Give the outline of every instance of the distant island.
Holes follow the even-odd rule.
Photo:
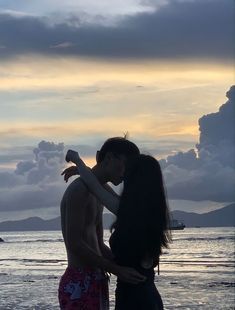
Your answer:
[[[172,217],[184,223],[186,227],[230,227],[235,226],[235,203],[234,203],[227,206],[217,210],[202,214],[183,212],[185,211],[175,211],[171,212]],[[33,231],[60,230],[60,217],[55,218],[50,220],[44,220],[38,217],[33,217],[22,220],[14,221],[6,221],[0,223],[0,231]],[[109,229],[116,217],[110,213],[103,213],[103,223],[104,229]]]
[[[0,222],[0,231],[48,231],[61,230],[60,216],[53,219],[47,220],[43,220],[42,218],[38,217],[31,217],[23,220],[12,221],[8,221]],[[110,213],[104,213],[103,216],[103,223],[104,229],[109,229],[115,219],[115,216]]]
[[[199,214],[190,212],[190,213],[182,211],[173,211],[172,214],[173,218],[178,220],[186,225],[186,227],[230,227],[235,226],[235,203],[234,203],[227,206],[217,210],[202,214]]]

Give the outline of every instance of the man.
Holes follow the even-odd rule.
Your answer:
[[[61,202],[61,219],[62,231],[66,248],[68,261],[68,267],[61,279],[59,289],[59,300],[61,309],[71,309],[104,310],[109,309],[108,286],[108,279],[106,271],[114,274],[124,281],[132,283],[137,283],[144,280],[144,277],[132,268],[118,266],[112,260],[112,254],[110,250],[103,242],[103,232],[102,217],[103,207],[89,191],[81,179],[79,177],[70,184],[65,192]],[[139,155],[139,150],[135,144],[123,138],[110,138],[104,144],[99,152],[97,152],[97,164],[91,169],[101,183],[105,185],[109,181],[116,185],[121,184],[125,169],[125,163],[127,159]]]

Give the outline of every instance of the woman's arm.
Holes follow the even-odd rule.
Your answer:
[[[120,199],[120,195],[119,195],[114,191],[110,185],[106,183],[106,184],[103,185],[104,188],[114,196],[118,198],[119,199]]]
[[[66,161],[72,161],[78,168],[79,174],[86,184],[91,192],[92,192],[109,211],[116,215],[119,207],[119,196],[113,194],[109,191],[106,190],[100,183],[89,167],[87,167],[83,161],[79,156],[77,152],[70,150],[67,153],[66,157]]]

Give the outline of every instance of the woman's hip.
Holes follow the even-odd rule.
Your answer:
[[[154,283],[154,280],[148,280],[143,283],[137,285],[133,284],[129,284],[119,281],[117,282],[116,293],[115,291],[116,299],[116,310],[125,310],[129,309],[142,310],[158,310],[156,309],[163,310],[163,305],[161,297]]]

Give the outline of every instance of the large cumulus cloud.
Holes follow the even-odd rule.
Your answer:
[[[28,147],[27,153],[23,151],[23,147],[19,150],[12,147],[7,150],[2,159],[0,156],[0,162],[4,163],[10,158],[16,160],[20,158],[26,158],[22,160],[18,160],[15,170],[5,170],[0,171],[0,211],[18,211],[31,210],[31,213],[42,209],[47,210],[59,209],[60,200],[67,186],[64,181],[61,173],[65,166],[65,160],[64,160],[66,149],[69,148],[77,150],[84,157],[94,157],[101,143],[92,146],[86,145],[70,145],[65,148],[64,144],[45,141],[41,141],[36,148]]]
[[[145,12],[124,17],[111,27],[100,24],[86,23],[81,22],[82,18],[74,12],[72,17],[68,18],[63,22],[53,24],[44,18],[29,16],[15,16],[7,14],[0,14],[0,58],[32,53],[48,55],[65,55],[108,58],[116,57],[155,58],[198,58],[233,59],[234,48],[233,43],[234,30],[233,23],[233,0],[224,1],[218,0],[203,0],[191,1],[169,0],[166,5],[158,7],[152,12]],[[150,4],[154,6],[154,1]]]
[[[18,162],[18,163],[14,172],[0,172],[0,211],[27,210],[27,209],[44,208],[59,206],[61,196],[65,187],[60,175],[64,165],[64,147],[63,143],[56,144],[52,142],[41,141],[33,151],[35,158],[34,160],[26,160]]]
[[[232,86],[227,93],[228,101],[220,107],[218,112],[209,114],[202,117],[199,120],[200,139],[195,149],[190,150],[187,152],[180,152],[173,156],[168,156],[166,160],[160,160],[164,173],[170,199],[183,199],[199,201],[200,200],[209,200],[221,202],[231,201],[235,201],[235,111],[235,86]]]

